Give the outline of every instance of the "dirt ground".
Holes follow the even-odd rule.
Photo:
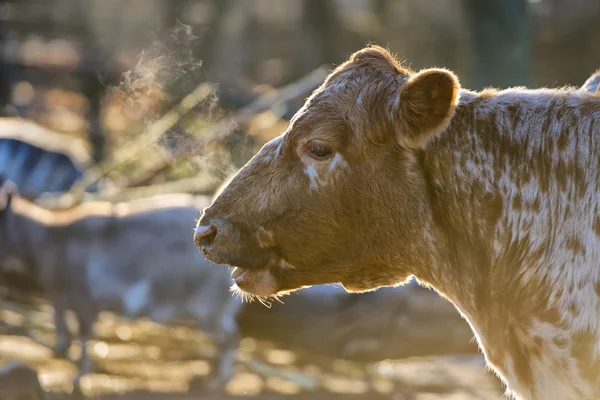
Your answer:
[[[414,359],[363,364],[291,352],[265,341],[247,338],[242,341],[234,377],[226,387],[227,394],[220,396],[207,395],[202,388],[202,381],[210,372],[210,361],[216,350],[208,337],[201,332],[184,327],[163,326],[147,320],[128,321],[107,313],[102,314],[96,326],[96,340],[89,342],[89,349],[97,370],[82,379],[82,391],[87,396],[105,400],[130,399],[166,400],[171,399],[230,399],[252,397],[263,400],[284,398],[295,399],[408,399],[423,400],[446,399],[501,399],[502,390],[498,382],[484,367],[483,358],[470,356],[432,359]],[[69,399],[72,388],[71,381],[76,371],[73,362],[53,358],[50,348],[55,339],[50,305],[43,303],[34,303],[2,299],[0,303],[0,365],[9,360],[24,361],[36,369],[43,387],[56,399]],[[79,357],[79,343],[75,340],[69,354],[70,360]]]

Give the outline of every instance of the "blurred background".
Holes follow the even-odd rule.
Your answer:
[[[488,86],[580,86],[600,65],[600,3],[596,0],[171,0],[0,0],[0,172],[18,185],[20,195],[48,209],[64,209],[90,201],[130,201],[168,192],[209,196],[266,142],[284,132],[287,122],[331,69],[368,42],[386,46],[413,69],[441,66],[457,72],[463,86],[476,91]],[[303,290],[270,308],[257,303],[245,304],[236,313],[236,324],[242,338],[236,358],[235,373],[218,397],[251,396],[258,398],[289,398],[499,399],[503,391],[498,381],[486,370],[468,327],[451,305],[432,292],[413,285],[361,295],[348,295],[335,286]],[[82,393],[107,398],[206,398],[201,378],[210,374],[210,360],[217,350],[202,328],[103,313],[96,325],[96,336],[88,345],[98,369],[82,379]],[[1,299],[0,362],[19,359],[35,369],[44,390],[59,398],[69,398],[76,364],[54,357],[46,344],[55,340],[51,306],[35,272],[7,267],[0,253]],[[75,342],[72,358],[78,355]],[[212,308],[209,300],[201,307]]]

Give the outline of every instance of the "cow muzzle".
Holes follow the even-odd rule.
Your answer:
[[[195,230],[194,241],[198,249],[204,254],[206,258],[218,264],[225,264],[236,267],[232,273],[232,278],[239,288],[249,293],[264,296],[268,296],[276,293],[278,289],[277,280],[274,273],[277,269],[279,264],[279,257],[275,246],[266,247],[261,244],[255,231],[233,224],[228,220],[216,218],[202,218]]]

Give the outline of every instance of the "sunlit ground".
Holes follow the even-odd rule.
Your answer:
[[[227,386],[227,392],[232,395],[256,396],[269,393],[294,394],[314,392],[336,394],[362,394],[368,399],[377,393],[395,399],[500,399],[502,391],[498,384],[484,368],[483,360],[479,357],[427,359],[414,359],[402,361],[387,361],[366,365],[339,360],[319,360],[317,356],[314,363],[299,362],[298,354],[276,347],[271,343],[247,338],[241,343],[234,377]],[[161,393],[187,393],[192,381],[201,382],[210,372],[210,361],[216,351],[208,336],[186,327],[168,327],[145,320],[128,321],[106,313],[101,316],[96,326],[97,338],[89,343],[89,349],[96,366],[96,371],[82,379],[82,391],[87,395],[123,393],[139,390]],[[53,358],[49,347],[55,339],[50,305],[30,305],[2,300],[0,315],[0,363],[9,360],[22,360],[38,369],[42,385],[48,392],[71,392],[71,381],[77,370],[71,362]],[[78,359],[80,351],[79,343],[75,340],[69,354],[70,359]],[[75,327],[74,321],[68,321]]]

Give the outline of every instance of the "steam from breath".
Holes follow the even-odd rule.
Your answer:
[[[120,84],[112,89],[114,93],[126,99],[126,104],[141,113],[146,130],[174,107],[186,96],[193,92],[199,85],[207,83],[205,74],[202,68],[203,62],[195,56],[195,51],[199,46],[201,39],[193,34],[191,27],[178,23],[164,38],[155,40],[148,48],[141,52],[138,62],[131,70],[123,74]],[[225,145],[225,140],[236,130],[235,123],[227,123],[223,110],[219,107],[217,92],[213,89],[209,95],[196,105],[192,111],[180,117],[179,121],[151,146],[171,162],[185,158],[189,160],[186,166],[192,174],[200,170],[221,179],[230,174],[235,170],[230,154]],[[149,154],[141,154],[140,157],[149,157]]]

